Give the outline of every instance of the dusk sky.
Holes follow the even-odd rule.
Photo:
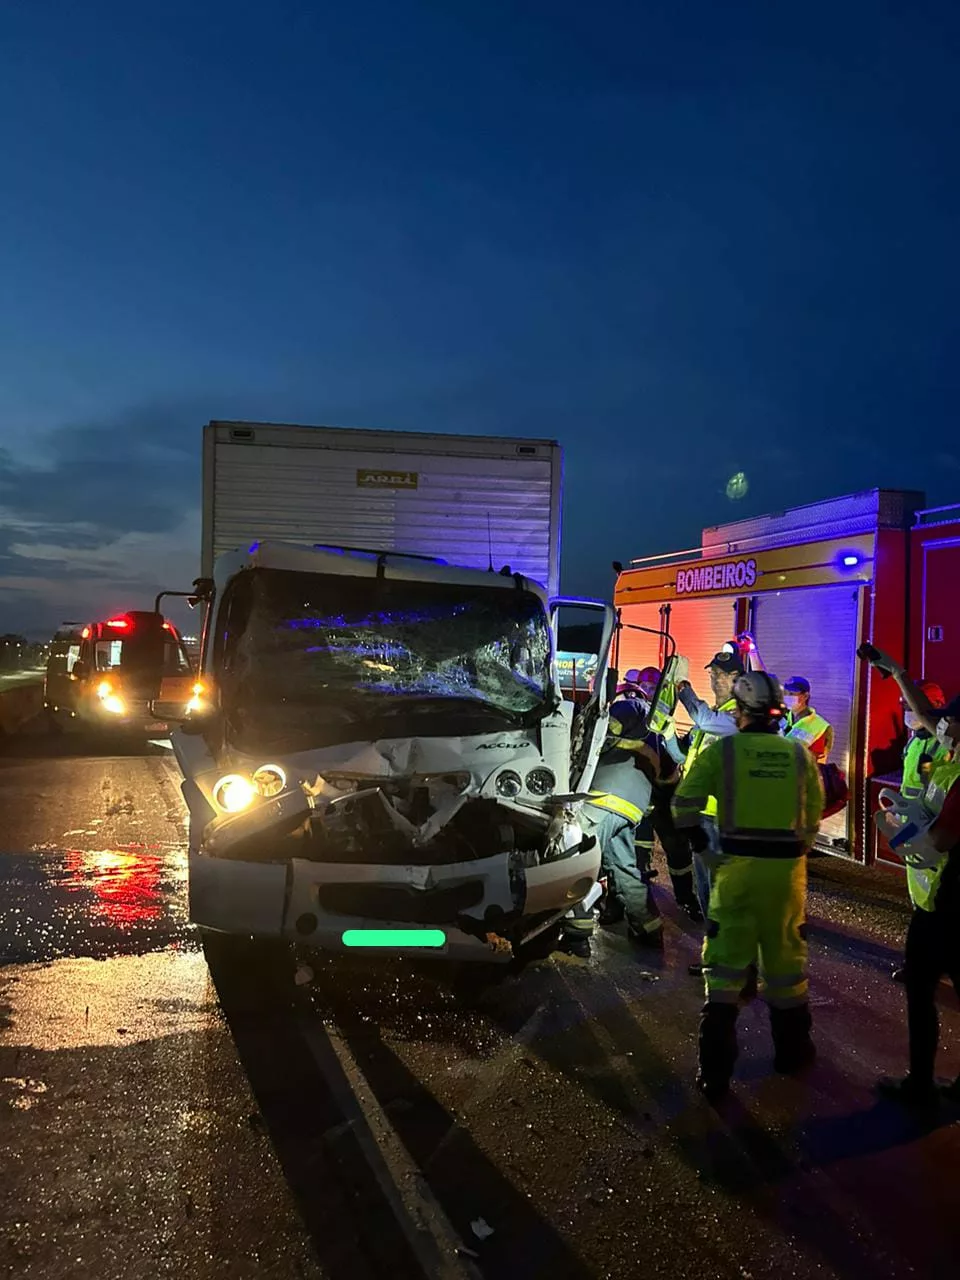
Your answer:
[[[955,0],[788,5],[764,2],[568,3],[564,0],[354,0],[349,4],[7,0],[0,32],[0,630],[50,631],[60,620],[149,604],[158,585],[187,586],[198,571],[200,428],[211,417],[558,438],[566,449],[564,576],[568,589],[602,595],[612,587],[611,561],[693,544],[702,526],[874,486],[925,489],[930,506],[960,500],[958,313],[960,309],[960,7]],[[724,484],[742,469],[751,488],[731,503]]]

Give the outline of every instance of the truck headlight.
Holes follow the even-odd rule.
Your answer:
[[[124,700],[118,695],[114,693],[111,683],[105,680],[101,682],[97,689],[97,696],[103,710],[115,715],[124,715],[127,709]]]
[[[545,767],[536,767],[528,773],[526,779],[526,788],[532,794],[540,797],[550,795],[556,787],[556,778],[552,771]]]
[[[204,684],[198,681],[192,687],[191,696],[185,707],[185,714],[190,715],[204,711],[207,706],[204,696],[206,692]]]
[[[214,801],[224,811],[228,813],[237,813],[248,807],[257,796],[257,790],[250,780],[238,774],[224,776],[215,785],[212,792]]]
[[[497,777],[495,786],[497,793],[506,798],[515,798],[522,790],[522,780],[519,774],[512,770],[508,769],[501,772]]]
[[[258,793],[265,798],[270,798],[279,794],[286,788],[287,780],[286,774],[283,768],[276,764],[264,764],[253,773],[253,782]]]

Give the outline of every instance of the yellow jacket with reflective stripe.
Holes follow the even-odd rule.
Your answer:
[[[932,773],[932,769],[943,763],[948,751],[935,737],[917,734],[911,738],[904,752],[903,763],[903,771],[900,791],[904,796],[914,799],[919,798],[923,793]],[[927,769],[921,770],[921,760],[924,755],[928,756],[931,762]]]
[[[933,912],[939,886],[949,858],[949,851],[944,853],[935,866],[922,868],[911,866],[908,861],[906,869],[909,894],[915,907],[928,912]],[[947,795],[960,777],[960,758],[935,764],[923,794],[923,804],[933,815],[939,815]]]
[[[635,767],[632,757],[624,761],[599,766],[594,775],[588,804],[618,814],[634,825],[639,824],[646,810],[650,807],[652,795],[651,783],[642,772]]]
[[[790,715],[785,722],[784,735],[801,743],[812,750],[819,743],[821,748],[813,754],[820,763],[826,763],[833,746],[834,734],[832,725],[812,708],[808,707],[802,715],[795,719]]]
[[[700,753],[691,769],[685,774],[673,798],[672,809],[677,827],[696,825],[707,799],[714,798],[722,848],[728,842],[740,853],[748,853],[753,846],[784,844],[807,849],[815,838],[823,812],[823,792],[819,769],[810,752],[803,746],[774,732],[741,731],[737,735],[719,740]]]
[[[691,737],[689,746],[683,768],[684,776],[688,773],[699,755],[710,745],[720,740],[717,735],[704,730],[695,730]],[[708,817],[715,818],[717,813],[717,807],[716,800],[711,796],[707,801],[702,812]],[[728,712],[732,715],[736,712],[737,705],[735,699],[731,698],[716,708],[718,713]]]

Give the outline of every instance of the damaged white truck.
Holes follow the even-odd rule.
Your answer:
[[[556,609],[543,588],[519,574],[453,567],[422,556],[265,542],[219,556],[211,578],[197,581],[197,594],[206,606],[201,668],[189,719],[172,733],[190,817],[189,881],[190,917],[205,931],[289,941],[319,951],[384,945],[454,960],[507,961],[535,936],[554,926],[573,905],[599,897],[600,849],[582,824],[583,803],[605,734],[612,683],[606,665],[615,622],[612,609],[596,602],[564,602],[592,609],[601,626],[598,673],[588,698],[578,706],[562,697],[556,665]]]

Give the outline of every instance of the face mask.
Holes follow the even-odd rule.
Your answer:
[[[921,729],[923,725],[920,717],[913,710],[906,710],[904,713],[904,721],[905,725],[909,730],[914,731]]]
[[[799,699],[794,696],[786,695],[784,701],[787,709],[792,712],[797,710],[799,705]]]
[[[941,718],[937,723],[936,732],[936,739],[944,746],[950,748],[954,746],[953,738],[950,733],[950,726],[951,722],[945,718]]]

